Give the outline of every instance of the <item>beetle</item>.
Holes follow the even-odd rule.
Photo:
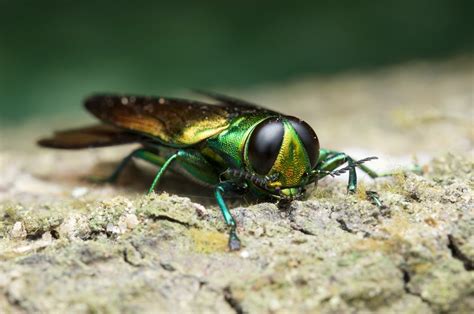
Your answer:
[[[86,99],[84,103],[86,109],[100,120],[100,124],[87,127],[55,132],[52,137],[39,140],[38,144],[44,147],[64,149],[78,149],[136,143],[142,144],[125,158],[106,181],[114,182],[131,158],[139,158],[160,167],[148,192],[153,191],[162,176],[172,164],[178,171],[203,184],[213,188],[215,197],[229,231],[229,250],[238,250],[241,246],[236,230],[236,223],[224,200],[224,196],[229,193],[243,194],[249,192],[261,199],[271,199],[281,202],[288,202],[302,197],[307,186],[329,175],[333,176],[348,172],[347,192],[354,193],[357,187],[356,168],[359,168],[373,178],[380,176],[362,163],[377,158],[372,156],[358,161],[342,152],[321,148],[315,131],[303,120],[274,111],[243,100],[215,93],[198,91],[203,95],[213,99],[213,103],[174,98],[107,94],[94,95]],[[369,195],[377,205],[382,205],[376,194]]]

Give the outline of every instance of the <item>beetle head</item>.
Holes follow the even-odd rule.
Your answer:
[[[264,189],[271,194],[278,195],[282,197],[296,197],[302,193],[302,189],[308,182],[308,175],[315,166],[319,156],[319,141],[313,129],[305,122],[294,117],[288,117],[286,116],[269,118],[259,123],[252,131],[246,143],[244,157],[247,171],[273,179],[269,182],[266,182]]]

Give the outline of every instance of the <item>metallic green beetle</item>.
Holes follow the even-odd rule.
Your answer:
[[[349,172],[348,191],[355,192],[357,184],[356,166],[373,178],[379,177],[376,173],[361,163],[376,158],[371,157],[356,161],[345,153],[320,148],[318,139],[312,128],[304,121],[234,98],[214,93],[200,92],[218,102],[213,104],[174,98],[159,98],[124,95],[96,95],[85,100],[85,108],[104,123],[95,126],[56,132],[53,137],[40,140],[39,145],[52,148],[73,149],[108,146],[131,143],[140,143],[141,147],[135,150],[122,161],[107,181],[115,181],[123,168],[133,157],[140,158],[160,167],[148,192],[152,192],[165,171],[174,163],[175,169],[205,185],[213,187],[216,199],[226,223],[230,228],[229,243],[230,250],[238,250],[241,245],[236,233],[236,223],[222,197],[229,192],[240,193],[251,192],[259,198],[268,198],[284,202],[299,198],[304,194],[306,186],[328,175],[338,175],[345,172]],[[377,196],[372,194],[373,201],[380,205]]]

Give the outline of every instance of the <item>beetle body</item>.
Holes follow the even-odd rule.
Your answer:
[[[373,177],[379,176],[362,163],[375,157],[357,161],[344,153],[320,148],[319,141],[313,129],[304,121],[244,101],[214,93],[203,93],[218,102],[213,104],[174,98],[109,95],[95,95],[85,101],[85,108],[103,122],[95,126],[56,132],[53,137],[40,140],[39,145],[52,148],[76,149],[117,145],[137,142],[142,145],[125,158],[108,180],[114,182],[128,161],[135,157],[143,159],[160,167],[148,192],[152,192],[165,171],[173,164],[181,171],[198,182],[213,187],[216,199],[225,220],[230,229],[229,248],[235,250],[240,248],[240,241],[236,234],[236,224],[224,200],[224,195],[231,192],[244,193],[249,192],[260,198],[267,198],[282,201],[290,201],[303,196],[306,186],[328,175],[337,175],[349,171],[348,191],[354,193],[357,183],[355,168],[358,167]],[[347,167],[339,167],[347,163]]]

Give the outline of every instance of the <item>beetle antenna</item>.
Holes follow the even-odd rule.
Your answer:
[[[336,170],[333,171],[328,174],[332,176],[333,177],[338,176],[366,162],[371,160],[378,159],[378,157],[372,156],[373,157],[369,157],[356,161],[355,161],[351,164],[343,168]]]
[[[273,181],[277,179],[279,175],[276,173],[270,176],[260,176],[242,169],[229,168],[220,175],[220,180],[223,181],[226,174],[227,175],[236,178],[248,180],[255,184],[256,185],[263,188],[268,188],[268,184]]]

